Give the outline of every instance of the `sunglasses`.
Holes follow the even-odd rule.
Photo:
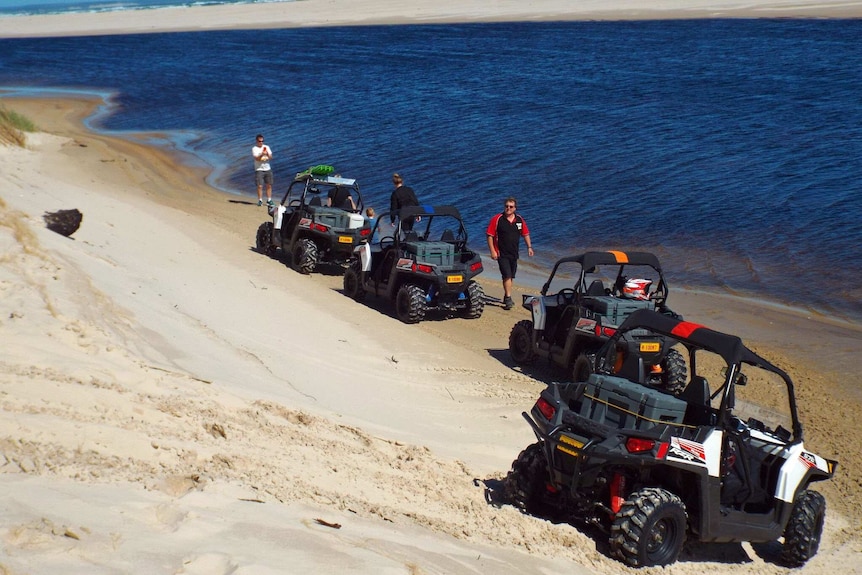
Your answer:
[[[514,208],[517,206],[513,205],[505,205],[504,207],[508,209],[509,208],[515,209]]]

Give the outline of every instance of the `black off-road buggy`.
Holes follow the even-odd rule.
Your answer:
[[[332,166],[319,165],[296,175],[279,205],[269,206],[268,211],[272,219],[259,226],[256,237],[257,250],[270,256],[275,256],[278,248],[291,255],[293,269],[307,275],[315,270],[319,263],[328,263],[344,266],[351,256],[354,248],[369,237],[371,232],[370,222],[362,215],[363,204],[358,185],[355,180],[332,175]],[[339,205],[327,205],[333,198]]]
[[[406,323],[416,323],[423,320],[428,310],[433,309],[455,312],[468,319],[480,318],[484,309],[484,294],[482,288],[473,278],[483,271],[481,256],[467,247],[468,236],[457,207],[449,206],[415,206],[401,209],[398,218],[392,224],[388,213],[382,214],[377,221],[370,241],[357,247],[344,275],[344,293],[360,302],[369,292],[393,301],[397,318]]]
[[[648,310],[633,312],[597,355],[595,370],[584,383],[549,383],[526,418],[539,441],[519,454],[504,482],[509,499],[528,513],[569,522],[578,521],[599,526],[609,537],[609,553],[634,568],[675,563],[687,538],[703,542],[773,542],[783,537],[782,550],[776,560],[789,566],[801,566],[817,552],[825,517],[825,500],[810,484],[832,477],[837,463],[814,454],[804,447],[802,426],[798,419],[793,383],[786,373],[747,348],[739,338]],[[626,333],[640,329],[677,339],[688,351],[692,377],[679,398],[640,383],[643,360],[620,345]]]
[[[532,313],[532,319],[519,321],[510,332],[509,347],[512,359],[519,365],[531,364],[537,357],[546,358],[571,374],[573,381],[582,381],[589,377],[593,356],[630,314],[639,309],[655,310],[671,317],[681,317],[667,307],[668,290],[658,258],[654,254],[643,252],[591,251],[582,254],[563,258],[556,262],[539,296],[524,295],[523,306]],[[644,381],[672,392],[679,392],[686,383],[687,369],[682,354],[673,348],[674,339],[641,330],[630,334],[627,341],[632,348],[640,352],[646,368]]]

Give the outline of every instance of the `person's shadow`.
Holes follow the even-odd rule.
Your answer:
[[[229,204],[230,203],[256,206],[258,202],[254,201],[244,200],[232,199],[228,199]]]

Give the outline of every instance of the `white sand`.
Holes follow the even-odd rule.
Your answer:
[[[581,0],[413,0],[407,2],[391,0],[298,0],[293,2],[190,7],[113,12],[0,18],[0,37],[24,37],[226,29],[235,28],[278,28],[306,26],[365,25],[369,24],[560,20],[620,20],[643,19],[799,17],[806,18],[862,18],[862,0],[843,0],[812,2],[805,0],[757,0],[753,2],[734,0]]]

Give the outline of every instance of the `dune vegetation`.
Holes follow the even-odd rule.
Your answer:
[[[19,113],[0,105],[0,143],[14,144],[23,147],[26,142],[26,132],[32,132],[36,131],[36,127],[33,121],[27,117]]]

